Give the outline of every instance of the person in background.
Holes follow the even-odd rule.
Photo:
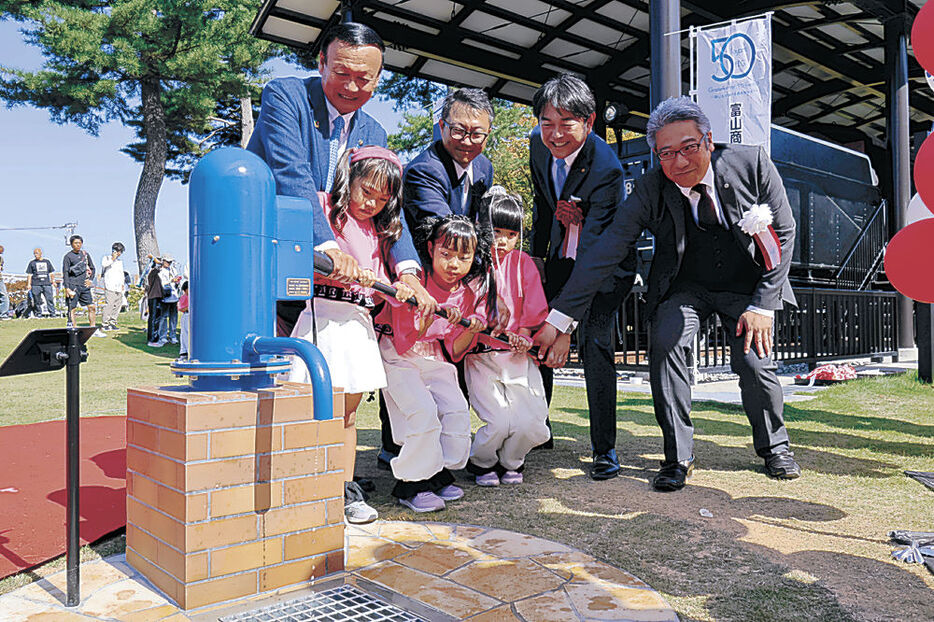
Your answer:
[[[117,330],[117,318],[123,301],[124,279],[123,265],[120,258],[126,247],[120,242],[115,242],[112,246],[112,252],[101,259],[102,277],[105,293],[105,304],[102,321],[102,330],[107,331]]]
[[[180,330],[180,336],[179,341],[180,345],[179,356],[179,360],[187,360],[189,351],[189,345],[190,339],[189,335],[190,327],[189,302],[189,280],[182,281],[180,290],[181,294],[178,301],[178,310],[180,314],[179,322]]]
[[[147,346],[160,349],[164,344],[160,339],[159,331],[162,313],[161,301],[164,295],[162,282],[160,276],[162,257],[152,257],[152,263],[145,279],[146,284],[145,295],[148,306],[147,331]]]
[[[174,271],[174,258],[167,253],[162,256],[162,267],[160,274],[163,290],[163,296],[160,302],[162,309],[162,316],[159,331],[159,341],[165,343],[178,344],[177,336],[178,310],[177,305],[179,298],[177,287],[182,278]]]
[[[95,268],[91,257],[83,248],[83,238],[79,235],[72,235],[68,241],[72,250],[64,255],[62,271],[64,279],[63,283],[68,303],[68,326],[72,327],[76,325],[75,318],[78,306],[86,306],[90,325],[94,326],[96,322],[96,310],[93,300],[91,288],[95,274]],[[107,337],[102,331],[98,330],[93,335],[99,337]]]
[[[27,279],[27,289],[31,294],[40,314],[47,317],[55,315],[55,306],[52,282],[53,265],[51,261],[43,257],[42,248],[36,247],[33,252],[35,258],[30,261],[26,269]]]
[[[4,247],[0,244],[0,319],[9,319],[9,299],[5,283],[2,278],[4,262],[3,257]]]

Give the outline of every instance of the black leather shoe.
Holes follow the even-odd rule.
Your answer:
[[[379,469],[388,471],[392,469],[391,468],[390,461],[396,456],[390,452],[383,448],[381,448],[377,456],[377,465]]]
[[[792,451],[784,450],[771,455],[765,458],[765,467],[767,474],[771,477],[779,479],[795,479],[801,476],[801,469],[792,456],[794,455]]]
[[[680,490],[685,486],[685,480],[692,474],[695,460],[693,456],[688,460],[677,462],[662,462],[660,470],[654,477],[652,481],[653,488],[658,491],[668,492]]]
[[[609,452],[600,454],[595,453],[593,457],[593,462],[590,472],[590,477],[595,480],[606,480],[618,476],[620,468],[615,449],[611,449]]]

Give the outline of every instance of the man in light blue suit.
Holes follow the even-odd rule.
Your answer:
[[[369,100],[377,85],[382,68],[384,45],[378,34],[368,27],[358,23],[344,23],[331,28],[323,37],[319,67],[320,77],[273,79],[264,88],[260,115],[247,148],[263,158],[272,169],[278,194],[305,198],[311,201],[314,211],[314,231],[315,249],[326,253],[334,262],[334,277],[349,282],[357,277],[357,264],[353,258],[339,250],[317,197],[318,191],[330,191],[337,159],[344,149],[370,145],[387,146],[386,129],[360,108]],[[403,234],[391,249],[391,267],[398,277],[414,289],[421,306],[432,306],[431,298],[421,285],[417,276],[420,265],[410,234],[403,219]],[[289,333],[304,304],[300,301],[281,301],[276,305],[280,334]]]

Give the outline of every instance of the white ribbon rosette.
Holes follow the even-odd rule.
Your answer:
[[[763,256],[766,268],[771,270],[781,263],[781,246],[777,236],[772,226],[773,217],[769,204],[754,204],[748,210],[744,211],[738,224],[743,232],[753,238],[758,246]]]

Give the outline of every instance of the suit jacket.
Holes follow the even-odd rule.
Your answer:
[[[624,193],[622,168],[614,150],[595,134],[591,132],[581,148],[567,176],[560,199],[569,201],[572,196],[582,200],[577,202],[585,217],[578,242],[578,261],[584,248],[604,245],[603,233],[610,226]],[[551,171],[553,158],[541,139],[540,127],[535,127],[530,135],[530,165],[533,187],[533,219],[531,235],[531,255],[545,261],[545,290],[549,300],[555,298],[565,285],[577,262],[557,256],[565,236],[566,228],[554,217],[557,203]],[[627,288],[631,286],[635,270],[635,251],[619,255],[614,269],[607,273],[599,291],[606,293],[613,291],[628,282]]]
[[[324,191],[327,178],[330,144],[330,121],[320,78],[314,77],[303,79],[290,77],[271,80],[263,90],[261,111],[247,148],[265,160],[272,170],[276,182],[277,194],[305,198],[311,202],[314,210],[314,245],[335,239],[317,197],[317,192]],[[376,120],[362,110],[358,110],[351,119],[348,133],[347,148],[369,145],[387,146],[387,133]],[[419,261],[410,234],[403,218],[403,235],[390,250],[393,264],[408,260]]]
[[[761,147],[717,144],[711,160],[718,199],[732,234],[731,238],[757,265],[762,274],[747,304],[764,309],[780,310],[784,301],[796,304],[788,278],[795,236],[795,223],[782,181],[772,161]],[[643,229],[648,229],[655,237],[655,254],[649,276],[646,300],[648,317],[652,317],[659,303],[664,300],[680,268],[686,245],[684,194],[656,167],[636,182],[632,193],[618,211],[612,225],[605,233],[600,245],[585,247],[568,284],[552,307],[575,319],[582,317],[592,297],[613,269],[620,256],[633,248]],[[773,218],[773,227],[779,239],[782,254],[781,263],[770,270],[765,269],[761,254],[753,238],[742,231],[738,224],[742,214],[754,204],[769,204]]]
[[[406,165],[403,180],[404,206],[410,227],[414,226],[428,216],[445,216],[451,214],[466,215],[474,219],[476,215],[469,213],[471,205],[475,204],[476,194],[484,192],[493,184],[493,166],[489,159],[481,153],[472,161],[473,185],[466,207],[462,209],[460,195],[463,190],[458,178],[453,160],[440,140],[435,142]]]

